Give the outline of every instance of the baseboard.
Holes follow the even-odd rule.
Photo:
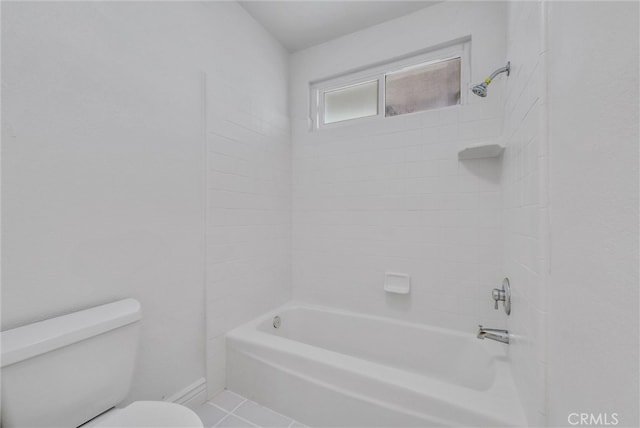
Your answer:
[[[205,378],[200,378],[188,386],[165,399],[166,401],[180,404],[193,409],[206,401],[206,382]]]

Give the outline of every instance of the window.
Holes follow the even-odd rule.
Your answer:
[[[385,75],[385,116],[392,116],[460,104],[460,57],[425,65],[421,65]]]
[[[342,125],[358,120],[381,120],[390,117],[460,104],[465,101],[466,91],[460,90],[469,83],[469,67],[468,54],[470,41],[467,39],[449,46],[367,69],[311,84],[311,115],[316,129]]]
[[[378,80],[373,81],[340,88],[324,92],[324,124],[364,117],[373,116],[378,114]]]

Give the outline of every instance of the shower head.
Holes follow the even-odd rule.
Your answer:
[[[476,85],[472,88],[472,92],[477,95],[481,97],[487,97],[487,90],[488,86],[496,76],[504,72],[509,76],[510,72],[510,62],[507,62],[507,65],[493,72],[485,81],[480,84]]]
[[[487,88],[488,84],[485,82],[482,83],[477,85],[472,88],[472,92],[477,95],[481,97],[486,97],[487,95]]]

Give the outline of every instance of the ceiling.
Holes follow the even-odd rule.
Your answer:
[[[239,1],[240,5],[262,25],[291,52],[303,49],[362,29],[389,20],[402,16],[432,5],[440,1],[351,1],[347,0],[339,1],[279,1],[263,0],[261,1]]]

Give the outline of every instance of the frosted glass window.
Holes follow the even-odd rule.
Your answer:
[[[392,116],[455,105],[460,103],[461,58],[456,58],[388,74],[385,77],[385,116]]]
[[[378,81],[376,80],[325,92],[324,95],[324,123],[326,124],[370,116],[374,116],[378,114]]]

